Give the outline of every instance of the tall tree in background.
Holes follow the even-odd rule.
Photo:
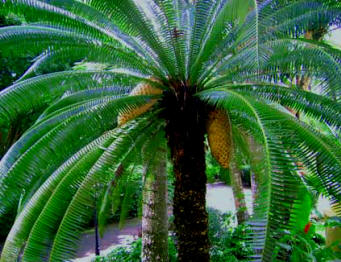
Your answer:
[[[166,170],[167,160],[167,152],[164,147],[159,147],[163,145],[156,144],[153,153],[156,157],[152,161],[159,161],[154,166],[154,170],[146,170],[147,174],[145,177],[145,187],[143,193],[143,203],[142,232],[142,262],[168,262],[168,224],[167,201],[167,174]]]
[[[252,135],[263,148],[264,159],[254,213],[252,218],[254,255],[250,259],[270,261],[274,248],[284,229],[290,229],[293,222],[282,218],[290,216],[292,203],[300,201],[296,190],[302,183],[296,173],[296,162],[301,161],[310,170],[320,190],[337,204],[341,199],[341,174],[341,154],[340,146],[282,110],[281,105],[298,110],[338,128],[341,124],[340,51],[328,45],[300,39],[312,22],[322,19],[333,22],[341,14],[338,9],[319,2],[297,1],[283,5],[276,5],[276,1],[262,1],[218,0],[214,1],[200,0],[191,2],[180,0],[111,1],[107,0],[61,1],[43,1],[7,0],[0,3],[0,9],[24,15],[29,25],[0,28],[0,46],[6,56],[12,52],[19,56],[27,53],[36,55],[37,59],[28,72],[47,65],[53,61],[75,62],[83,60],[111,65],[110,70],[62,71],[33,77],[29,72],[18,82],[0,93],[0,125],[15,121],[19,115],[30,113],[38,108],[46,108],[33,126],[10,148],[0,163],[0,219],[22,199],[18,214],[6,241],[0,261],[14,261],[23,248],[23,261],[64,261],[73,257],[79,235],[93,215],[94,200],[91,188],[97,183],[106,184],[112,180],[116,166],[138,162],[139,155],[152,138],[158,137],[160,143],[167,139],[175,173],[174,211],[179,261],[209,261],[209,248],[205,202],[206,185],[204,140],[207,132],[212,152],[222,166],[229,165],[231,145],[220,127],[228,125],[220,118],[215,118],[218,128],[209,131],[210,116],[222,112],[230,119],[230,127]],[[284,74],[294,74],[306,69],[317,79],[321,79],[321,95],[294,88],[280,80]],[[117,126],[117,114],[129,113],[131,121],[122,126]],[[315,157],[317,153],[323,160],[323,168],[317,172]],[[144,87],[132,97],[127,94],[142,82]],[[166,137],[157,136],[161,131]]]
[[[150,144],[149,149],[144,151],[142,155],[144,165],[142,201],[142,261],[147,262],[168,261],[168,237],[167,188],[167,172],[166,168],[167,164],[167,149],[165,141],[161,138],[165,138],[165,134],[161,132],[158,133],[159,139],[150,138],[148,143]],[[118,117],[118,124],[119,126],[123,125],[140,113],[150,108],[155,102],[155,100],[141,107],[123,112]],[[160,90],[154,88],[148,85],[140,84],[133,89],[129,95],[131,96],[138,95],[142,95],[146,93],[150,93],[161,94]]]

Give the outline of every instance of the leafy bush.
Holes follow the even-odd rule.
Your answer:
[[[242,261],[246,261],[247,257],[252,253],[252,249],[246,245],[246,238],[248,230],[248,226],[242,224],[235,227],[235,216],[230,213],[223,214],[217,210],[213,209],[208,209],[209,219],[209,237],[211,244],[211,249],[210,253],[212,262],[225,262]]]
[[[273,257],[273,261],[277,261],[277,259],[285,257],[286,261],[290,261],[311,262],[316,261],[320,262],[335,261],[336,258],[339,258],[339,254],[335,253],[330,247],[326,246],[325,238],[321,235],[316,233],[315,228],[315,224],[309,222],[305,227],[304,231],[295,231],[297,232],[284,231],[281,238],[278,240],[278,244],[274,252]]]
[[[118,262],[137,262],[141,261],[141,256],[142,242],[141,238],[140,238],[133,242],[132,242],[130,246],[122,247],[118,247],[113,250],[108,256],[104,257],[97,257],[94,262],[109,262],[113,261]]]
[[[209,152],[207,153],[206,154],[206,171],[207,179],[208,183],[213,183],[217,181],[218,180],[222,181],[226,184],[229,185],[230,183],[229,170],[221,167],[220,166],[214,158],[210,152]]]
[[[98,257],[93,261],[96,262],[139,262],[141,261],[142,243],[142,239],[140,238],[132,242],[130,246],[120,247],[115,248],[108,256],[104,257]],[[169,237],[168,244],[169,242],[169,261],[171,262],[175,262],[176,260],[176,248],[175,246],[173,237]]]
[[[208,209],[209,219],[209,236],[211,244],[211,262],[222,262],[245,261],[246,257],[253,251],[250,248],[246,246],[246,235],[248,228],[246,225],[241,225],[235,226],[235,218],[231,213],[223,214],[219,211],[212,208]],[[96,258],[95,262],[141,262],[142,241],[140,237],[139,239],[135,241],[129,246],[115,248],[108,256]],[[171,236],[168,240],[169,246],[169,262],[176,262],[177,252],[175,242],[175,237]]]

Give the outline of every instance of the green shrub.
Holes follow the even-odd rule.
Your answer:
[[[140,238],[131,243],[131,245],[122,247],[118,247],[113,250],[110,254],[105,257],[98,257],[93,261],[96,262],[140,262],[141,260],[142,244],[142,239]],[[168,241],[169,245],[168,247],[169,249],[169,261],[171,262],[175,262],[177,253],[176,250],[173,237],[169,237]]]
[[[212,262],[225,262],[242,261],[246,261],[247,257],[252,253],[252,249],[246,245],[246,238],[248,230],[248,226],[242,224],[234,227],[235,221],[235,216],[230,213],[223,214],[217,210],[213,209],[208,209],[209,219],[209,237],[211,244],[211,248],[210,253]]]
[[[118,247],[113,250],[110,254],[105,257],[97,257],[94,262],[109,262],[113,261],[118,262],[137,262],[141,261],[141,256],[142,242],[141,238],[140,238],[135,241],[130,244],[132,245],[122,247]]]
[[[278,240],[277,245],[274,251],[273,256],[273,261],[277,261],[277,259],[285,257],[286,261],[295,262],[310,262],[317,261],[319,262],[336,261],[335,259],[340,258],[338,254],[334,252],[331,248],[326,246],[325,239],[322,235],[316,233],[315,229],[316,227],[314,223],[309,223],[304,231],[298,231],[294,232],[286,231],[282,232],[282,237]]]
[[[229,185],[230,183],[229,170],[221,167],[220,166],[211,154],[212,153],[207,153],[206,156],[206,174],[208,183],[213,183],[217,181],[217,180],[222,181],[226,184]]]
[[[248,228],[246,225],[242,225],[234,226],[235,218],[231,213],[224,214],[214,209],[208,209],[209,219],[209,237],[211,244],[211,262],[223,262],[246,261],[247,256],[251,254],[252,250],[246,246],[246,236]],[[95,262],[140,262],[141,260],[142,242],[141,237],[130,245],[125,247],[116,247],[111,253],[105,257],[100,257],[96,258]],[[169,262],[176,262],[177,252],[175,242],[175,237],[171,236],[168,241],[169,245]]]

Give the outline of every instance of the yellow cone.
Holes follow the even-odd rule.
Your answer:
[[[225,111],[221,110],[212,110],[208,115],[208,119],[206,124],[206,128],[208,136],[208,140],[212,155],[222,167],[226,168],[230,167],[229,166],[232,142],[231,144],[230,124],[229,119]]]
[[[118,126],[120,126],[135,118],[149,110],[156,102],[158,100],[154,99],[149,102],[137,108],[128,110],[125,112],[121,112],[118,116]],[[162,90],[158,88],[156,88],[147,83],[142,83],[138,85],[130,92],[129,96],[145,95],[157,95],[162,94]]]

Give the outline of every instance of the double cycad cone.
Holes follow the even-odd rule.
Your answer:
[[[232,144],[231,139],[231,129],[229,119],[225,111],[219,109],[215,109],[217,110],[210,111],[208,115],[208,119],[206,125],[206,129],[208,136],[208,140],[212,155],[222,167],[227,168],[229,167],[231,151]]]
[[[209,112],[208,117],[206,124],[206,129],[208,136],[208,140],[212,155],[222,167],[227,168],[229,167],[232,143],[231,142],[231,131],[229,119],[227,115],[224,110],[217,109]],[[148,103],[137,108],[128,110],[119,114],[118,117],[118,125],[120,126],[135,118],[149,110],[156,102],[158,100],[154,99]],[[142,83],[135,87],[130,93],[131,96],[136,95],[155,95],[162,94],[162,90],[158,88],[153,87],[147,83]]]
[[[137,108],[131,109],[120,113],[117,120],[118,122],[118,126],[120,126],[135,118],[149,110],[156,102],[158,100],[154,99],[149,102]],[[162,94],[162,90],[158,88],[156,88],[147,83],[142,83],[138,85],[130,92],[129,96],[145,95],[155,95]]]

